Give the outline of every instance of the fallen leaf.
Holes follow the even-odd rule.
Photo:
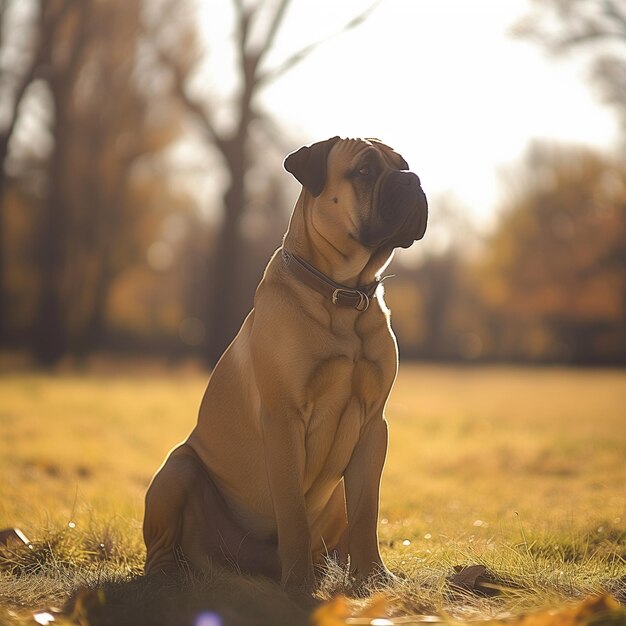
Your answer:
[[[387,595],[383,593],[379,593],[374,595],[366,605],[358,612],[353,617],[372,618],[379,618],[384,617],[388,610],[389,606],[389,599]]]
[[[496,582],[493,576],[485,566],[481,565],[473,565],[469,566],[455,566],[454,569],[456,573],[448,579],[450,586],[462,591],[484,596],[494,596],[499,594],[499,590],[496,586]]]
[[[519,617],[492,621],[452,621],[448,618],[426,615],[403,616],[394,619],[380,616],[389,609],[389,598],[383,594],[378,594],[362,611],[350,617],[349,603],[345,597],[339,596],[317,608],[311,617],[311,626],[338,626],[355,625],[382,626],[405,625],[423,623],[444,623],[456,626],[626,626],[626,611],[615,598],[608,594],[590,597],[575,605],[557,609],[546,610]],[[474,570],[472,575],[478,571]]]
[[[509,622],[500,622],[495,624],[509,624],[513,626],[626,626],[626,612],[614,598],[608,594],[600,596],[590,597],[573,606],[555,610],[544,611],[528,615]]]
[[[19,528],[8,528],[0,530],[0,546],[8,546],[25,545],[29,545],[30,541]]]
[[[330,601],[323,604],[314,610],[311,616],[311,626],[345,626],[349,613],[348,602],[345,596],[337,596]]]
[[[348,623],[353,624],[365,624],[377,626],[382,626],[394,623],[383,616],[387,613],[389,605],[389,600],[386,594],[380,593],[375,595],[359,610],[355,613],[351,612],[348,599],[344,596],[338,596],[317,608],[311,616],[311,626],[344,626]]]

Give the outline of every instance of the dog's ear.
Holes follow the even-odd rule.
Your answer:
[[[327,167],[327,160],[330,150],[340,139],[339,135],[327,140],[315,143],[309,146],[304,146],[287,156],[284,162],[284,169],[289,172],[315,197],[319,196],[325,188]]]
[[[401,170],[410,170],[409,165],[403,157],[391,147],[385,144],[378,139],[372,138],[368,138],[369,141],[378,147],[382,151],[385,158],[391,166]]]

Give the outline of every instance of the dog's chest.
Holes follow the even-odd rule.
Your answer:
[[[310,391],[306,411],[307,418],[306,437],[306,462],[305,481],[308,487],[318,482],[338,480],[343,474],[357,444],[364,424],[370,419],[379,419],[395,378],[396,360],[393,344],[375,350],[366,344],[346,344],[344,354],[334,354],[320,361],[311,375],[308,387]]]

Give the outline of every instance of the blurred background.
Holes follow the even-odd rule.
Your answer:
[[[0,0],[0,346],[4,367],[23,360],[43,367],[82,366],[102,356],[156,358],[214,364],[252,305],[254,291],[270,254],[279,246],[299,188],[281,166],[284,156],[301,145],[336,135],[377,137],[398,149],[421,178],[430,202],[430,226],[424,240],[396,257],[385,285],[402,358],[443,361],[626,364],[626,3],[622,0],[503,0],[468,3],[461,0],[346,0],[342,2],[285,0]]]

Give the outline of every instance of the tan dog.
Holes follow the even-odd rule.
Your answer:
[[[425,234],[428,206],[419,180],[399,154],[377,140],[341,139],[337,137],[302,148],[288,156],[284,165],[303,185],[281,248],[272,257],[255,294],[254,308],[214,369],[201,405],[197,425],[186,441],[173,450],[153,480],[146,497],[144,536],[147,548],[146,573],[175,568],[181,559],[196,570],[211,561],[280,579],[283,585],[313,588],[315,564],[333,550],[349,559],[351,573],[361,580],[384,568],[378,547],[377,526],[380,481],[387,448],[387,426],[383,411],[397,372],[397,350],[379,278],[395,247],[407,247]]]

